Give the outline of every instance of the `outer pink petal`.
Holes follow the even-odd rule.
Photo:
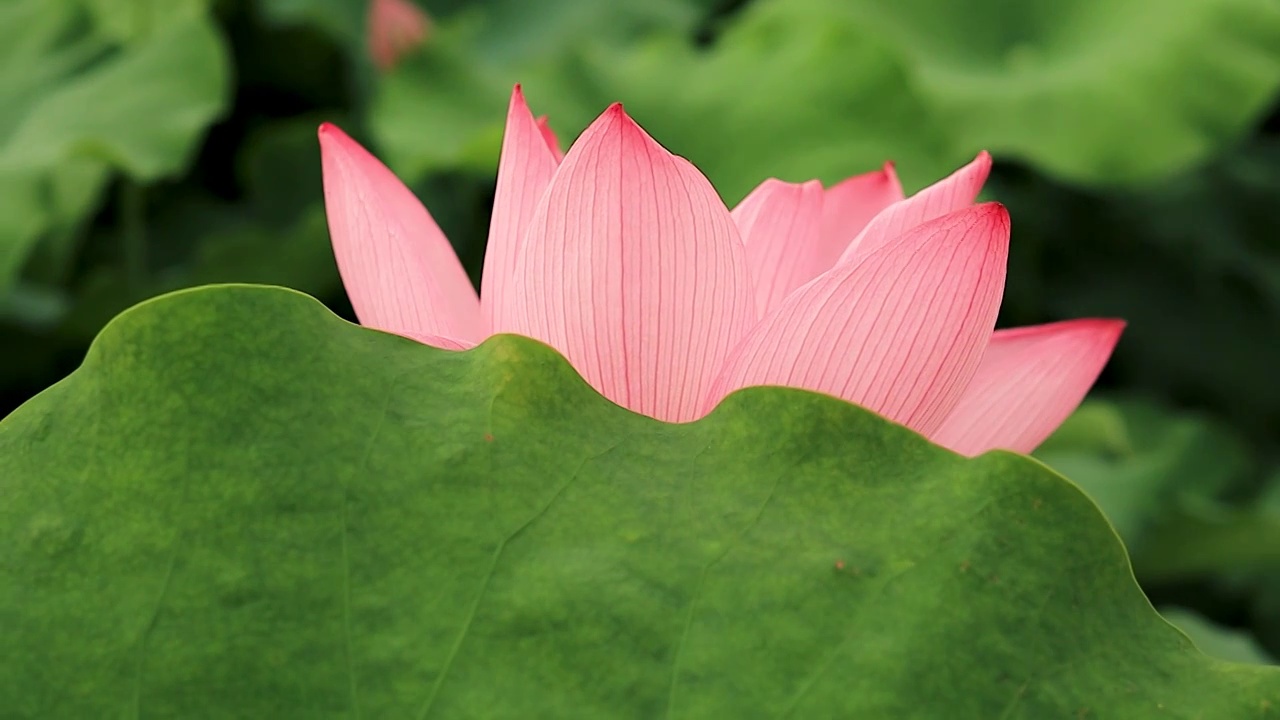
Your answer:
[[[886,208],[904,198],[902,188],[892,163],[886,163],[882,170],[851,177],[826,190],[823,212],[823,223],[821,240],[814,264],[815,268],[814,276],[831,268],[850,244],[876,215]]]
[[[956,407],[931,437],[937,442],[965,455],[976,455],[991,449],[999,448],[1030,453],[1061,424],[1080,403],[1108,360],[1125,326],[1124,321],[1109,319],[1082,319],[1044,325],[996,331],[977,373]]]
[[[697,417],[701,401],[728,354],[755,320],[753,291],[744,250],[731,217],[707,180],[688,162],[665,151],[615,103],[588,128],[568,152],[530,226],[517,271],[517,286],[525,295],[521,322],[515,331],[541,340],[560,350],[591,385],[612,400],[635,411],[667,421],[687,421]]]
[[[481,279],[481,305],[486,328],[491,332],[506,332],[510,330],[508,319],[512,294],[511,285],[519,252],[527,226],[555,171],[558,161],[546,142],[544,133],[534,119],[524,99],[520,85],[515,85],[511,96],[500,159],[490,229]]]
[[[536,122],[544,141],[558,164],[563,158],[564,154],[561,149],[559,141],[553,129],[550,127],[548,117],[544,115],[536,118]]]
[[[794,184],[770,178],[751,192],[731,213],[746,248],[748,262],[756,290],[757,307],[763,312],[771,311],[792,291],[815,277],[823,269],[816,266],[815,254],[820,238],[824,189],[818,181]]]
[[[842,264],[790,295],[780,308],[754,328],[727,365],[707,399],[713,405],[731,390],[754,385],[783,385],[824,392],[870,408],[926,434],[934,431],[955,405],[977,369],[993,327],[1003,289],[1009,233],[1008,215],[1002,206],[993,203],[968,208],[916,227],[858,262]]]
[[[442,350],[470,350],[477,345],[473,342],[467,342],[459,340],[455,340],[451,337],[441,337],[434,334],[411,334],[410,338],[432,347],[438,347]]]
[[[875,216],[855,239],[843,251],[837,263],[847,262],[858,256],[870,253],[915,226],[972,205],[980,192],[990,172],[992,157],[984,150],[972,161],[948,177],[926,188],[909,198],[896,202]]]
[[[360,322],[367,326],[403,335],[426,334],[477,342],[483,335],[477,295],[446,237],[416,197],[380,162],[338,128],[326,123],[319,128],[326,208],[331,238],[340,274]]]

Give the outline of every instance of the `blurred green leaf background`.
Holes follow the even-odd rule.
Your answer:
[[[1268,662],[1280,655],[1280,225],[1280,5],[1273,0],[976,0],[960,4],[928,0],[417,0],[432,21],[424,43],[387,72],[374,67],[367,44],[368,0],[1,0],[0,22],[0,416],[68,373],[106,320],[137,301],[177,288],[222,281],[275,283],[309,292],[350,318],[325,235],[315,127],[333,120],[374,149],[423,196],[474,276],[479,274],[505,105],[514,81],[566,141],[616,99],[658,139],[702,168],[732,204],[763,178],[836,180],[893,161],[913,191],[988,148],[998,161],[986,195],[1009,206],[1015,228],[1002,326],[1093,315],[1125,317],[1130,325],[1094,396],[1037,455],[1084,487],[1106,512],[1132,553],[1136,573],[1152,600],[1207,651],[1237,660]]]

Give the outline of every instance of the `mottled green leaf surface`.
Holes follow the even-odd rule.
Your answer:
[[[703,422],[670,426],[625,412],[590,391],[558,355],[529,340],[503,336],[467,353],[450,353],[348,325],[297,292],[241,286],[188,291],[146,303],[118,318],[101,334],[81,369],[0,422],[1,609],[6,647],[0,658],[0,703],[15,718],[165,717],[378,718],[752,718],[1261,718],[1280,705],[1280,672],[1209,659],[1156,614],[1136,587],[1117,536],[1082,492],[1032,459],[1003,453],[965,460],[867,412],[830,398],[775,388],[738,392]]]

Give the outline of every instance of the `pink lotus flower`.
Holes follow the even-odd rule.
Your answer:
[[[961,453],[977,454],[995,447],[1030,452],[1070,414],[1094,382],[1124,328],[1121,320],[1087,319],[992,332],[1003,290],[1010,225],[1006,209],[995,203],[973,204],[991,167],[987,153],[938,183],[905,200],[892,165],[824,189],[816,180],[799,185],[768,179],[730,212],[696,167],[662,148],[615,103],[588,127],[563,157],[547,127],[532,117],[517,85],[510,103],[479,298],[445,237],[419,200],[384,166],[333,125],[320,127],[327,215],[339,270],[361,323],[442,348],[468,349],[496,332],[535,337],[560,351],[595,389],[621,406],[666,421],[689,421],[708,413],[727,393],[750,385],[784,385],[822,392],[864,405]]]
[[[430,20],[426,13],[410,0],[371,0],[367,20],[369,50],[373,60],[379,69],[387,71],[393,68],[401,57],[424,42],[430,27]]]

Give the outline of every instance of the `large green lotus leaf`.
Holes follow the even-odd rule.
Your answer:
[[[187,164],[202,134],[225,105],[229,74],[227,52],[202,2],[194,0],[12,0],[0,7],[0,298],[14,279],[35,243],[44,237],[69,235],[84,216],[93,210],[112,171],[123,172],[138,181],[149,181],[175,173]]]
[[[672,426],[623,411],[592,392],[559,355],[530,340],[504,335],[464,354],[441,351],[347,324],[304,295],[278,289],[238,286],[186,291],[144,303],[105,328],[80,369],[0,422],[1,614],[7,649],[0,657],[0,701],[13,718],[164,717],[378,718],[552,717],[1219,718],[1262,717],[1280,702],[1280,671],[1212,660],[1157,615],[1136,586],[1118,539],[1090,501],[1073,485],[1029,458],[1001,452],[966,460],[857,407],[824,396],[776,388],[741,391],[701,422]]]
[[[942,4],[930,1],[757,0],[730,18],[710,48],[696,47],[687,32],[652,33],[646,42],[600,42],[585,30],[552,48],[532,45],[523,56],[493,51],[493,28],[513,27],[497,7],[479,28],[442,26],[427,62],[406,66],[386,83],[374,108],[373,126],[396,168],[413,175],[440,165],[474,160],[489,172],[498,153],[495,131],[511,82],[524,81],[536,110],[550,112],[556,125],[574,133],[607,104],[618,99],[663,142],[699,165],[732,202],[765,177],[837,179],[896,160],[910,188],[934,180],[985,147],[1005,157],[1020,157],[1049,172],[1082,183],[1142,181],[1190,165],[1238,136],[1264,110],[1280,86],[1280,7],[1270,0],[1142,0],[1039,0],[1013,5],[1003,0]],[[467,73],[443,72],[444,68],[464,67]]]

